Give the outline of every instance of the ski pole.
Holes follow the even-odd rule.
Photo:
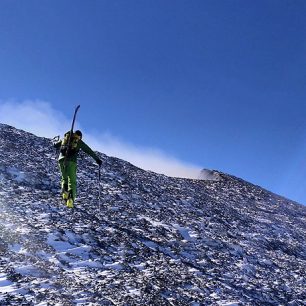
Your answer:
[[[100,184],[101,180],[101,167],[99,164],[98,177],[98,185],[99,183],[98,195],[99,211],[101,211],[101,182]]]

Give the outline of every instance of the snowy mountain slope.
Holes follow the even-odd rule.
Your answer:
[[[49,140],[0,124],[0,305],[225,305],[306,305],[305,283],[306,251],[304,242],[306,237],[306,208],[237,178],[215,171],[212,180],[193,180],[172,178],[139,169],[124,161],[99,154],[103,161],[100,204],[98,198],[97,165],[83,154],[79,160],[78,177],[78,198],[75,209],[71,210],[62,205],[59,195],[59,177],[56,153]]]

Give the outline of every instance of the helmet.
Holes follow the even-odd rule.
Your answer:
[[[80,130],[76,130],[75,133],[77,135],[81,138],[82,138],[82,132]]]

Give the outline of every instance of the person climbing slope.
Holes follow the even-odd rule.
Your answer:
[[[82,139],[82,133],[79,129],[70,135],[71,131],[65,132],[64,138],[54,144],[54,148],[60,149],[60,154],[58,160],[58,162],[61,174],[61,183],[62,197],[66,204],[68,208],[73,208],[77,193],[76,191],[77,183],[76,170],[77,172],[77,159],[79,151],[81,150],[90,156],[96,161],[99,166],[101,166],[102,162],[100,159],[86,143]]]

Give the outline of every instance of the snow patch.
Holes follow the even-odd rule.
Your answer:
[[[47,240],[48,244],[54,248],[57,252],[64,252],[73,248],[74,246],[68,242],[60,240],[59,239],[56,234],[50,233]]]
[[[123,269],[123,267],[119,262],[115,262],[110,264],[105,264],[104,267],[119,271]]]
[[[42,275],[42,272],[37,268],[31,265],[29,265],[25,266],[15,267],[15,272],[20,274],[24,276],[27,276],[38,277]]]
[[[182,236],[184,240],[188,241],[192,241],[195,239],[191,237],[189,233],[189,229],[181,226],[177,224],[173,224],[173,227],[177,230],[178,230],[181,236]]]
[[[236,301],[229,301],[231,302],[225,301],[224,302],[222,301],[217,303],[219,304],[217,305],[224,306],[239,306],[240,303]]]
[[[11,167],[7,169],[7,173],[16,181],[20,183],[21,182],[25,181],[26,176],[24,172],[19,170],[18,169],[14,167]]]
[[[7,279],[6,274],[0,274],[0,293],[7,293],[15,291],[15,288],[12,282]]]

